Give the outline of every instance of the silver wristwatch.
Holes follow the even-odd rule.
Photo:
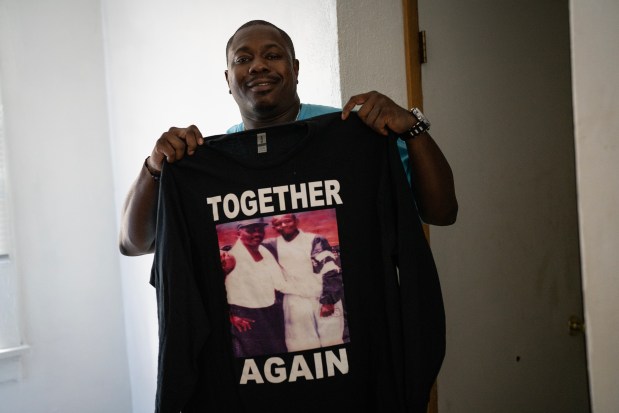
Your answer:
[[[411,127],[408,131],[409,136],[406,136],[405,139],[411,139],[429,130],[430,126],[431,125],[429,121],[421,111],[417,108],[412,108],[409,112],[417,119],[417,123]]]

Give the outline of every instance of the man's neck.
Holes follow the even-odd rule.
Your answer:
[[[276,114],[261,115],[253,113],[249,114],[242,114],[243,125],[245,130],[268,127],[290,122],[294,122],[297,118],[300,112],[300,102],[297,100],[294,105],[284,111],[284,112]]]
[[[251,246],[245,245],[248,251],[255,262],[258,262],[262,260],[263,258],[262,254],[259,252],[258,247],[259,246]]]
[[[285,241],[289,242],[293,240],[299,235],[300,231],[298,230],[297,230],[291,234],[282,234],[282,238],[283,237]]]

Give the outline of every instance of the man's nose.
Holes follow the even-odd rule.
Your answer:
[[[268,62],[267,60],[260,57],[255,57],[252,61],[249,70],[250,73],[255,73],[264,72],[269,70]]]

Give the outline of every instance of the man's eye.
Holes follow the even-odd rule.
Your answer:
[[[281,55],[277,54],[269,54],[268,56],[267,54],[267,59],[272,60],[276,60],[281,58]]]
[[[239,57],[234,60],[234,61],[236,64],[240,64],[245,63],[249,61],[249,57]]]

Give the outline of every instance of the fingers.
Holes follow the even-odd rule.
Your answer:
[[[185,140],[187,147],[187,152],[189,155],[193,155],[198,145],[202,145],[204,141],[203,137],[199,130],[194,124],[185,129],[178,129],[179,132],[179,136]]]
[[[244,319],[243,325],[244,331],[251,330],[252,328],[252,323],[256,322],[254,321],[256,320],[248,319]]]
[[[377,132],[383,135],[387,135],[388,133],[386,126],[387,126],[387,117],[384,108],[381,106],[376,104],[372,105],[368,105],[366,104],[359,109],[358,114],[364,123]]]
[[[157,142],[155,148],[159,153],[163,154],[167,161],[171,163],[182,158],[184,155],[186,148],[185,139],[175,130],[178,128],[172,128],[167,132],[163,133]]]
[[[351,97],[347,103],[343,106],[342,111],[342,118],[343,120],[347,119],[351,111],[358,105],[362,105],[366,102],[368,98],[373,92],[369,92],[367,93],[360,94]]]
[[[204,144],[204,139],[200,131],[194,124],[186,128],[180,128],[172,127],[167,132],[163,133],[156,143],[151,155],[152,161],[157,166],[153,168],[159,171],[165,158],[170,164],[183,158],[185,154],[192,155],[195,153],[197,146]]]
[[[252,329],[252,325],[251,324],[255,322],[255,320],[239,317],[234,316],[232,320],[231,320],[236,329],[240,332],[244,332]]]
[[[183,141],[186,147],[186,152],[190,155],[194,154],[196,149],[198,145],[202,145],[204,141],[203,137],[201,133],[195,125],[191,125],[186,128],[179,128],[173,127],[166,133]]]
[[[388,135],[389,130],[397,133],[401,133],[409,129],[413,124],[412,116],[407,110],[401,107],[388,97],[375,91],[365,93],[351,97],[343,109],[342,115],[342,119],[345,120],[356,105],[361,105],[357,112],[360,119],[368,126],[381,135]]]
[[[346,105],[344,109],[348,109],[346,113],[346,117],[342,116],[343,120],[347,118],[350,112],[355,105],[362,105],[357,112],[357,114],[364,123],[377,132],[383,135],[387,135],[387,122],[389,114],[388,110],[390,109],[391,104],[395,105],[389,98],[375,91],[371,91],[360,95],[353,96]]]

